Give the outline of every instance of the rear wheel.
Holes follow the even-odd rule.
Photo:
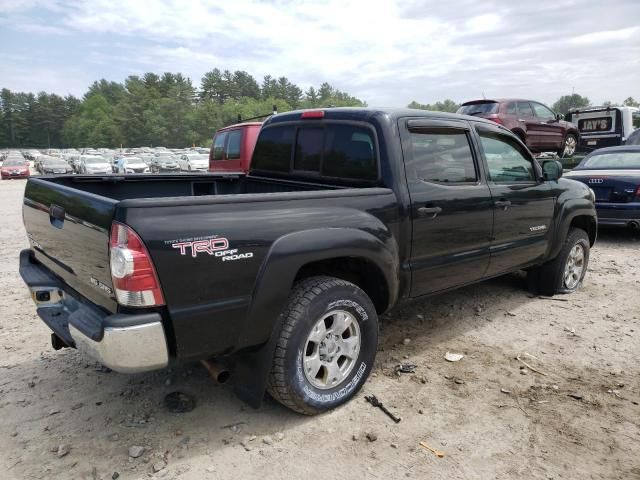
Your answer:
[[[567,134],[564,140],[563,145],[558,154],[562,156],[569,157],[573,156],[576,151],[577,147],[577,139],[576,135],[572,134]]]
[[[557,293],[570,293],[576,291],[582,284],[587,271],[590,251],[589,237],[584,230],[577,228],[571,228],[559,255],[553,260],[539,267],[529,270],[527,277],[528,286],[532,293],[551,296]]]
[[[268,382],[268,390],[273,398],[287,407],[302,414],[313,415],[335,408],[352,398],[365,382],[372,368],[377,348],[378,320],[376,311],[369,297],[355,284],[333,277],[319,276],[302,280],[293,289],[283,315],[283,324],[278,341]]]

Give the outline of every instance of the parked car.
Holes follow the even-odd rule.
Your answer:
[[[39,161],[39,172],[43,174],[68,174],[73,173],[73,169],[67,162],[60,158],[56,157],[46,156],[42,156]]]
[[[580,181],[589,186],[595,193],[598,223],[602,225],[627,226],[636,229],[640,229],[640,146],[618,146],[598,149],[585,157],[577,167],[567,174],[568,178]]]
[[[491,100],[483,99],[470,101],[462,104],[457,113],[485,118],[506,127],[518,136],[532,152],[539,152],[554,151],[562,156],[571,156],[575,153],[579,140],[579,132],[576,125],[562,119],[562,115],[554,113],[551,109],[539,102],[520,99],[497,99]]]
[[[134,156],[125,156],[118,159],[114,164],[115,168],[115,173],[125,174],[142,173],[149,173],[150,170],[147,164],[138,157]]]
[[[580,134],[579,151],[589,152],[599,148],[624,145],[626,140],[637,129],[634,125],[634,119],[640,118],[640,109],[635,107],[619,107],[608,106],[604,107],[591,107],[572,110],[566,115],[567,119],[577,124]]]
[[[266,388],[277,401],[298,412],[311,415],[333,408],[355,396],[373,368],[378,342],[378,317],[402,300],[440,292],[525,268],[531,290],[542,295],[574,292],[583,282],[597,227],[593,193],[585,184],[562,178],[562,165],[553,159],[540,165],[512,132],[501,126],[479,118],[415,110],[334,109],[289,112],[269,118],[260,131],[248,176],[206,174],[99,179],[60,177],[27,181],[22,213],[31,247],[20,254],[20,272],[38,306],[38,314],[54,332],[53,347],[75,346],[118,372],[136,372],[162,368],[172,361],[218,360],[221,370],[232,364],[237,394],[254,406],[260,405]]]
[[[262,122],[248,122],[233,125],[220,129],[214,135],[211,148],[209,154],[209,171],[214,172],[230,172],[245,173],[249,171],[250,167],[250,163]]]
[[[178,162],[181,170],[186,171],[207,171],[209,166],[209,158],[207,154],[193,153],[188,153],[180,155]]]
[[[29,178],[29,165],[28,161],[23,158],[17,158],[8,158],[4,160],[0,169],[0,176],[2,180],[6,179]]]
[[[625,141],[625,145],[629,146],[638,145],[640,146],[640,128],[636,128],[629,136]]]
[[[100,155],[82,155],[80,158],[80,173],[85,174],[108,174],[112,173],[112,167],[110,161],[106,159]]]
[[[165,149],[155,153],[151,160],[150,166],[151,172],[156,173],[160,172],[175,171],[180,171],[178,161],[174,153],[169,151]]]

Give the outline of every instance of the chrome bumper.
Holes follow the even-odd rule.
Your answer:
[[[73,324],[69,324],[69,330],[77,349],[87,354],[113,370],[122,373],[135,373],[164,368],[168,365],[169,356],[163,325],[159,321],[145,324],[122,327],[105,327],[101,341],[95,341],[80,332]]]

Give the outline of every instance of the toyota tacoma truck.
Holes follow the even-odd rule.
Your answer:
[[[317,414],[346,402],[363,386],[375,362],[379,316],[404,300],[423,297],[518,270],[527,270],[529,287],[539,295],[574,292],[582,284],[597,231],[593,192],[584,184],[563,178],[558,161],[537,162],[516,135],[493,122],[470,116],[402,109],[333,108],[284,113],[269,118],[261,128],[248,175],[213,175],[66,176],[30,178],[25,188],[23,214],[30,247],[20,253],[20,273],[32,293],[39,315],[52,331],[53,348],[72,347],[84,351],[115,371],[127,373],[161,369],[173,362],[212,360],[229,365],[239,397],[256,407],[267,392],[284,405],[303,414]]]

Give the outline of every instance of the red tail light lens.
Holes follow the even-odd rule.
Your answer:
[[[640,201],[640,185],[638,185],[637,189],[636,187],[635,195],[634,195],[636,200],[639,201]]]
[[[500,118],[496,116],[497,117],[487,117],[487,119],[492,121],[498,124],[503,125],[504,125],[504,122]]]
[[[139,236],[130,227],[114,221],[111,228],[110,243],[110,265],[112,280],[118,303],[124,306],[139,307],[147,307],[164,305],[164,300],[156,272],[147,250]]]

